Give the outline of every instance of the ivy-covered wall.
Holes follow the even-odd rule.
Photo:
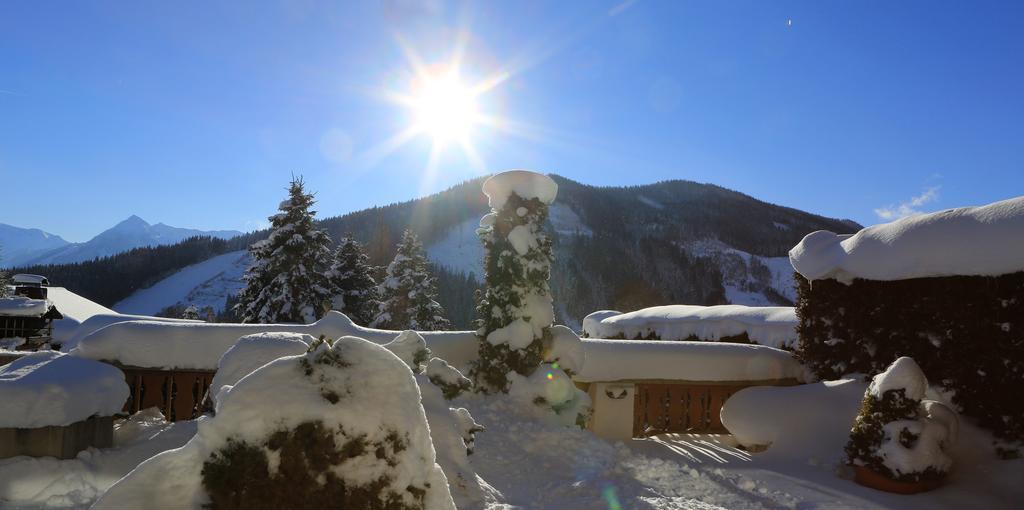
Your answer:
[[[954,403],[1004,442],[996,447],[1005,455],[1013,455],[1024,440],[1024,399],[1019,397],[1024,385],[1024,271],[995,277],[979,276],[956,276],[887,281],[856,280],[848,285],[829,279],[810,282],[797,273],[798,295],[796,310],[799,321],[797,355],[822,379],[833,379],[843,374],[858,372],[873,375],[883,371],[889,363],[901,356],[913,357],[931,379],[930,383],[955,392]]]

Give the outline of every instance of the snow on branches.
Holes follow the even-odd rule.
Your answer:
[[[254,262],[244,277],[246,287],[239,293],[239,302],[236,308],[244,322],[261,323],[312,323],[325,314],[332,296],[331,285],[326,276],[331,259],[329,236],[314,226],[313,195],[306,192],[301,178],[292,179],[289,190],[289,199],[282,202],[279,207],[280,212],[270,217],[272,231],[267,239],[254,243],[249,249]]]
[[[371,327],[402,330],[409,329],[425,331],[450,329],[450,325],[443,308],[436,300],[437,294],[435,279],[429,272],[428,262],[422,245],[412,231],[407,229],[403,234],[395,257],[388,267],[384,279],[377,288],[381,301],[379,305],[377,316],[372,323]]]

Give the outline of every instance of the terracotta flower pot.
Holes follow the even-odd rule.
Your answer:
[[[917,482],[908,482],[893,480],[866,467],[854,465],[853,467],[855,471],[855,482],[861,485],[882,491],[900,494],[914,494],[929,491],[937,488],[942,484],[942,480],[925,480]]]

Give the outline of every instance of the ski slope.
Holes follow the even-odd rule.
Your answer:
[[[241,278],[250,264],[250,258],[246,250],[241,250],[217,256],[197,264],[186,267],[148,288],[137,291],[127,298],[114,305],[114,309],[121,313],[131,314],[152,315],[169,306],[179,303],[186,305],[193,304],[201,309],[209,305],[216,312],[223,310],[227,296],[238,292],[244,285]]]

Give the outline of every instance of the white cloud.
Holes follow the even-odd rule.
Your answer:
[[[927,189],[920,194],[900,204],[874,209],[874,211],[879,218],[887,220],[892,220],[924,213],[919,208],[938,199],[940,186],[934,186]]]

